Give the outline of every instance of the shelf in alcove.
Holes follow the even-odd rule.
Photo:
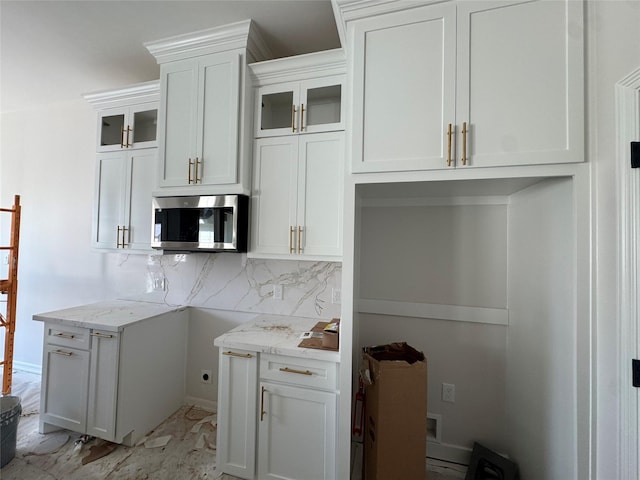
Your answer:
[[[501,325],[508,325],[508,309],[504,308],[471,307],[467,306],[432,304],[370,299],[359,299],[357,309],[358,313],[365,313],[397,316],[434,319],[478,323]]]

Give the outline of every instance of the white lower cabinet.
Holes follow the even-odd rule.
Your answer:
[[[258,479],[323,480],[335,479],[335,441],[337,414],[337,363],[291,356],[274,355],[226,348],[221,348],[218,407],[218,454],[217,467],[219,471],[250,480]]]
[[[130,446],[134,444],[180,407],[184,400],[184,381],[186,333],[186,312],[171,312],[126,326],[117,331],[69,326],[46,322],[45,327],[40,419],[39,432],[46,433],[62,428]]]

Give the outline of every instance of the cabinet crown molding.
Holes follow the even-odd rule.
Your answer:
[[[377,15],[410,9],[436,3],[441,3],[449,0],[343,0],[331,0],[337,27],[342,46],[346,46],[346,38],[347,24],[352,21],[361,19]]]
[[[160,90],[159,87],[159,80],[145,82],[131,85],[122,88],[106,90],[83,94],[83,98],[97,109],[116,107],[137,103],[158,102]]]
[[[203,30],[174,36],[155,41],[143,43],[148,51],[155,57],[158,64],[204,55],[237,49],[247,49],[248,59],[255,61],[274,57],[273,53],[266,44],[256,25],[252,20],[248,19],[243,21]]]
[[[249,68],[253,76],[254,86],[259,86],[286,81],[296,81],[320,77],[346,74],[346,58],[344,49],[336,49],[264,61],[250,64]]]

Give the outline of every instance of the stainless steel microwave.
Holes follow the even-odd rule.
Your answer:
[[[151,244],[153,248],[171,251],[193,252],[198,251],[216,251],[247,252],[249,198],[244,195],[215,195],[207,196],[153,197],[153,231]]]

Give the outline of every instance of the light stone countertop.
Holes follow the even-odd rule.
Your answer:
[[[329,319],[325,320],[299,317],[264,314],[256,316],[253,320],[243,324],[218,337],[214,341],[214,345],[221,348],[233,348],[256,352],[307,358],[340,363],[339,352],[326,350],[297,347],[302,340],[300,336],[304,332],[310,331],[318,321],[330,321]]]
[[[102,330],[115,332],[123,330],[126,326],[167,313],[180,310],[184,308],[179,306],[170,306],[163,304],[123,300],[113,300],[74,307],[32,315],[33,320],[48,322],[68,326],[82,328],[94,328]]]

